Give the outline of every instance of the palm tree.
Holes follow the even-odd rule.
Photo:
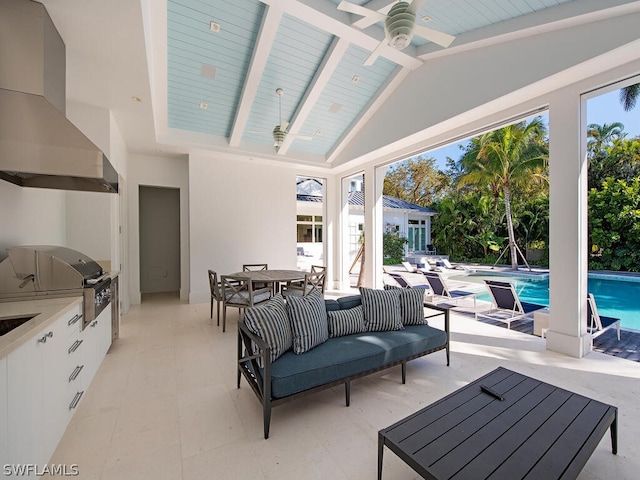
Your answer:
[[[638,98],[640,94],[640,83],[621,88],[619,94],[620,101],[625,111],[630,111],[635,108]]]
[[[593,123],[588,125],[587,130],[589,151],[595,154],[600,153],[604,148],[613,144],[615,140],[623,138],[626,136],[623,123],[615,122],[611,124],[605,123],[601,125]]]
[[[511,208],[513,188],[537,178],[542,178],[542,173],[548,159],[548,150],[545,143],[546,128],[541,118],[537,117],[528,123],[522,122],[508,126],[472,139],[470,147],[460,160],[462,166],[467,173],[460,178],[459,186],[470,184],[483,188],[489,189],[496,199],[496,192],[501,191],[504,201],[512,269],[518,269],[517,253]]]

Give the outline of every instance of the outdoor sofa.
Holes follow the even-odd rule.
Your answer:
[[[345,388],[346,407],[350,405],[350,387],[353,380],[396,365],[401,365],[402,384],[406,382],[406,365],[407,361],[441,350],[446,350],[446,361],[449,366],[449,312],[447,308],[428,305],[430,316],[443,316],[444,330],[429,326],[425,317],[423,289],[403,289],[377,290],[361,288],[361,294],[325,300],[320,293],[284,300],[279,294],[264,305],[247,309],[238,326],[238,361],[237,384],[239,389],[243,375],[262,404],[265,440],[269,437],[271,409],[290,400],[342,384]]]

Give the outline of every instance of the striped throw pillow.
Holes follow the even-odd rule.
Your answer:
[[[245,309],[244,320],[249,330],[261,338],[271,348],[270,357],[272,362],[274,361],[292,347],[292,332],[283,297],[279,294],[274,296],[268,301],[257,306]]]
[[[381,331],[398,330],[403,329],[400,307],[400,289],[382,290],[372,289],[360,287],[364,317],[368,331]]]
[[[297,354],[301,354],[324,342],[329,338],[327,318],[327,314],[323,297],[321,291],[315,291],[303,297],[292,296],[288,297],[286,303],[293,336],[293,351]]]
[[[396,289],[400,291],[400,303],[401,317],[403,325],[419,325],[428,323],[424,316],[424,297],[426,292],[426,288],[402,288],[391,285],[385,285],[383,289],[387,290]]]
[[[365,323],[362,305],[361,305],[348,309],[331,311],[327,311],[329,333],[329,337],[333,338],[367,331]]]

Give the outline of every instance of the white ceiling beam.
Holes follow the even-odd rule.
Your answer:
[[[279,5],[289,14],[309,24],[341,38],[345,38],[353,44],[372,52],[383,38],[383,31],[381,38],[375,38],[351,26],[351,17],[349,13],[338,10],[336,5],[325,0],[259,0],[268,5]],[[392,48],[387,48],[382,52],[382,56],[397,64],[412,70],[419,68],[424,62],[408,54],[409,50],[400,51]]]
[[[332,163],[342,151],[355,137],[365,126],[389,98],[394,91],[398,88],[411,72],[407,69],[397,67],[393,73],[389,76],[385,82],[372,97],[370,101],[360,114],[354,121],[335,145],[331,152],[327,156],[327,163]]]
[[[326,87],[348,48],[350,43],[345,39],[336,37],[330,47],[304,96],[300,102],[289,126],[289,133],[296,134],[304,124],[318,100],[320,96]],[[282,146],[278,150],[278,155],[285,155],[295,138],[290,136],[287,136]]]
[[[250,112],[257,93],[258,87],[266,66],[269,55],[276,37],[277,31],[284,11],[279,4],[266,6],[266,11],[258,35],[248,71],[243,88],[239,104],[234,121],[231,134],[229,141],[229,145],[233,147],[239,147],[243,133],[249,118]]]
[[[397,2],[394,0],[373,0],[362,6],[364,6],[372,10],[376,11],[385,15],[387,15],[392,6]],[[360,18],[353,22],[352,26],[362,29],[364,29],[376,23],[378,21],[369,17],[360,17],[356,15],[352,15],[356,17]]]

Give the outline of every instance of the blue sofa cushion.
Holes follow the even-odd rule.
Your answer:
[[[368,331],[380,331],[399,330],[403,328],[400,306],[400,293],[399,289],[383,290],[373,289],[362,287],[360,289],[365,320]]]
[[[257,306],[245,309],[244,317],[245,323],[250,331],[257,335],[268,344],[271,349],[270,354],[271,361],[278,359],[284,352],[290,350],[292,345],[292,332],[283,297],[279,294],[273,297],[268,301]]]
[[[325,299],[325,308],[327,312],[340,310],[340,304],[337,300],[333,299]]]
[[[301,354],[326,341],[329,337],[327,318],[327,313],[321,291],[315,291],[305,296],[289,296],[286,303],[293,336],[293,351],[297,354]]]
[[[301,355],[288,351],[271,365],[271,385],[273,398],[280,398],[318,386],[371,370],[445,345],[447,337],[444,331],[425,325],[411,325],[402,330],[387,332],[367,332],[334,338]]]
[[[329,337],[331,338],[363,332],[367,330],[364,319],[362,305],[357,306],[352,308],[327,312],[329,332]]]
[[[336,300],[339,304],[341,309],[349,309],[357,306],[362,304],[361,295],[351,295],[349,296],[340,297]]]

